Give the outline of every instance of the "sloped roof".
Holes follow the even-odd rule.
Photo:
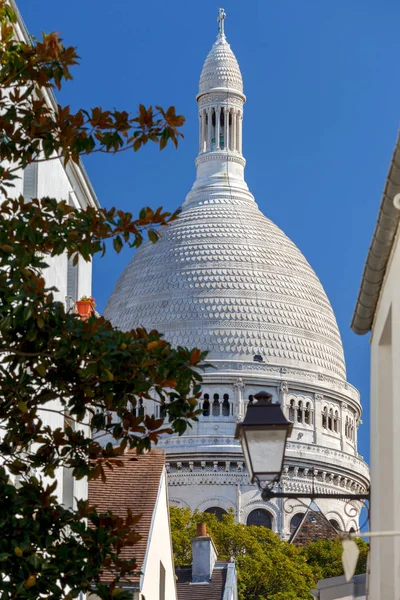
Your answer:
[[[177,581],[177,590],[178,600],[222,600],[225,587],[227,572],[227,563],[217,563],[215,565],[210,583],[192,584],[192,567],[184,567],[176,569]]]
[[[121,551],[121,558],[127,560],[135,558],[139,569],[142,567],[146,552],[153,515],[158,495],[160,482],[165,464],[165,451],[157,449],[143,455],[138,456],[134,450],[129,451],[120,459],[124,462],[124,467],[117,467],[107,473],[107,479],[104,484],[100,479],[89,482],[89,501],[91,505],[96,505],[99,512],[104,512],[110,510],[115,514],[125,518],[129,507],[134,515],[141,514],[142,516],[135,529],[141,538],[134,546],[125,548]],[[103,581],[112,580],[111,573],[104,573]],[[139,576],[132,577],[132,581],[138,581]]]
[[[296,529],[290,537],[289,542],[299,546],[306,545],[311,542],[317,541],[321,539],[327,539],[336,538],[338,534],[335,528],[326,517],[315,502],[313,501]]]
[[[396,195],[400,193],[400,135],[399,133],[389,169],[381,201],[377,221],[365,265],[357,301],[352,320],[351,327],[355,333],[362,335],[371,330],[377,305],[400,220],[400,212],[393,202]]]

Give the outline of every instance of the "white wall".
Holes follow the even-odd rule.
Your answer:
[[[400,530],[400,349],[400,249],[398,232],[379,300],[372,330],[371,349],[371,531]],[[392,538],[373,538],[371,542],[371,553],[370,600],[398,599],[400,591],[400,537]]]
[[[159,600],[160,596],[160,564],[161,562],[165,570],[165,600],[176,600],[176,596],[175,573],[173,560],[171,534],[169,517],[168,502],[166,479],[166,473],[164,469],[161,479],[158,496],[153,516],[148,545],[142,571],[141,582],[141,594],[147,600]]]

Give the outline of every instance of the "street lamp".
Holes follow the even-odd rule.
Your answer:
[[[282,411],[280,403],[272,403],[272,394],[262,391],[253,396],[257,403],[249,404],[247,410],[244,421],[237,425],[235,436],[241,443],[247,469],[252,483],[256,483],[261,492],[262,498],[267,501],[272,498],[304,498],[317,499],[324,498],[350,500],[369,500],[369,493],[361,494],[346,494],[324,493],[316,494],[313,489],[311,493],[289,493],[273,491],[273,487],[281,478],[286,447],[287,439],[292,433],[293,423],[287,420]]]
[[[257,402],[248,405],[245,420],[237,425],[235,437],[241,441],[246,464],[252,483],[256,483],[260,487],[272,484],[280,478],[282,470],[287,438],[291,433],[294,424],[286,419],[279,404],[272,403],[272,395],[265,392],[260,392],[253,397]]]

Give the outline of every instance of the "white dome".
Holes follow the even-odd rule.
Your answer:
[[[210,351],[209,358],[233,361],[253,361],[254,355],[261,354],[265,363],[299,367],[345,379],[345,367],[342,344],[334,314],[320,281],[300,251],[281,230],[261,213],[253,200],[236,199],[220,195],[207,202],[190,202],[184,209],[179,219],[162,231],[162,239],[155,244],[147,243],[138,251],[122,275],[106,307],[105,315],[117,327],[127,330],[140,326],[161,331],[174,346],[198,347]]]
[[[225,38],[224,34],[223,36],[218,36],[217,40],[212,47],[204,63],[200,78],[199,87],[199,95],[206,93],[214,89],[218,89],[223,88],[238,92],[243,93],[243,84],[241,72],[236,58]]]

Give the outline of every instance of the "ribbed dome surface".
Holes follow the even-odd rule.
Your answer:
[[[212,47],[206,59],[201,73],[199,85],[199,93],[201,94],[216,88],[226,88],[243,93],[243,84],[242,77],[238,63],[235,56],[226,40],[224,36],[218,38]]]
[[[118,282],[105,310],[105,315],[117,327],[126,330],[140,326],[159,329],[172,344],[210,350],[210,359],[253,361],[254,354],[261,354],[266,363],[299,367],[345,379],[345,366],[341,339],[332,309],[320,282],[303,255],[281,230],[260,212],[255,202],[221,195],[206,202],[188,203],[178,220],[163,230],[163,238],[155,244],[145,244],[135,255]]]

